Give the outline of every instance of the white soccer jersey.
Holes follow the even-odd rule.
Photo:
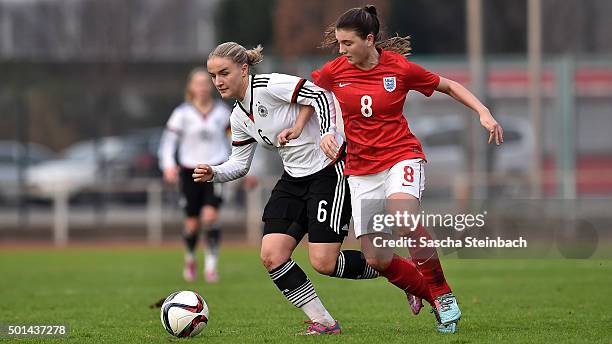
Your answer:
[[[213,182],[224,182],[242,177],[248,172],[257,143],[267,149],[278,151],[286,172],[293,177],[301,177],[313,174],[323,169],[332,162],[319,147],[321,137],[328,134],[335,134],[335,109],[331,93],[316,86],[309,81],[293,76],[273,73],[253,75],[249,76],[249,84],[244,99],[236,102],[230,118],[232,133],[232,152],[228,161],[218,166],[213,166]],[[317,116],[312,116],[305,126],[301,135],[284,146],[280,146],[277,140],[278,135],[282,130],[293,126],[298,116],[299,104],[314,106]],[[340,145],[343,141],[341,137],[336,137]]]
[[[178,161],[181,166],[192,169],[199,163],[218,164],[228,159],[230,152],[230,143],[227,133],[230,112],[229,107],[220,101],[216,101],[212,109],[206,116],[201,113],[189,102],[183,103],[174,110],[168,121],[160,143],[160,147],[158,153],[160,166],[163,170],[170,167],[176,166],[175,153],[178,147]]]

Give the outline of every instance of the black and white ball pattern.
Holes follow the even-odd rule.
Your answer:
[[[209,312],[208,307],[203,298],[198,294],[192,291],[180,291],[175,292],[168,296],[162,305],[161,310],[161,321],[167,332],[176,337],[192,337],[198,335],[207,325]]]

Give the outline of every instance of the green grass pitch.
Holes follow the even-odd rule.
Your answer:
[[[382,279],[363,281],[338,280],[316,274],[308,265],[304,248],[296,252],[296,259],[310,277],[328,310],[342,324],[343,334],[324,338],[304,337],[295,335],[305,329],[303,313],[288,303],[269,279],[259,261],[257,248],[223,248],[220,264],[221,281],[217,284],[207,285],[200,274],[196,283],[185,283],[181,276],[182,251],[178,248],[95,248],[0,250],[0,324],[29,324],[64,323],[70,326],[69,337],[57,339],[39,338],[26,340],[3,336],[0,342],[83,343],[268,343],[464,343],[612,343],[612,260],[473,260],[443,259],[446,275],[459,299],[463,314],[458,334],[437,334],[433,326],[433,316],[426,311],[415,317],[410,313],[402,293]],[[210,308],[209,327],[195,339],[174,339],[164,331],[159,319],[159,309],[149,309],[149,305],[176,290],[195,290],[204,297]]]

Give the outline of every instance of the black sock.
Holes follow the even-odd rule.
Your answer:
[[[213,254],[217,254],[219,249],[220,242],[221,236],[221,229],[218,225],[214,225],[207,229],[205,236],[206,236],[206,243],[207,247]]]
[[[318,297],[311,282],[307,277],[303,270],[291,259],[268,273],[278,288],[289,301],[298,308]]]
[[[349,279],[371,279],[379,276],[378,272],[368,265],[362,252],[354,250],[342,250],[337,259],[335,268],[332,276],[335,277]]]
[[[195,250],[195,249],[197,242],[198,237],[196,232],[188,232],[186,229],[183,233],[183,238],[188,252],[192,254]]]

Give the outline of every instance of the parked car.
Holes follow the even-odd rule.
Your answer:
[[[129,175],[132,177],[157,177],[161,178],[162,174],[158,165],[158,151],[164,127],[153,127],[151,128],[141,129],[135,130],[129,133],[124,137],[126,144],[130,146],[133,154],[131,158],[131,163],[129,169]]]
[[[35,167],[28,169],[27,177],[30,194],[35,197],[44,199],[53,197],[54,193],[61,190],[71,195],[83,191],[94,188],[96,184],[100,184],[121,170],[122,156],[126,155],[125,145],[119,137],[106,137],[96,141],[90,140],[76,143],[64,150],[61,158],[42,163]]]
[[[48,161],[28,170],[27,177],[30,194],[39,199],[49,199],[58,191],[65,191],[72,199],[99,193],[101,186],[110,185],[127,185],[134,178],[152,177],[157,178],[162,174],[158,171],[156,154],[162,130],[161,128],[151,128],[136,131],[123,136],[104,137],[97,140],[89,140],[76,143],[64,150],[62,158]]]
[[[19,195],[20,189],[19,183],[20,183],[19,177],[20,159],[24,159],[21,162],[24,169],[24,177],[27,183],[27,176],[26,169],[27,169],[55,157],[54,152],[45,146],[35,143],[28,143],[26,147],[19,141],[1,140],[0,143],[0,201],[7,202],[16,201]]]

